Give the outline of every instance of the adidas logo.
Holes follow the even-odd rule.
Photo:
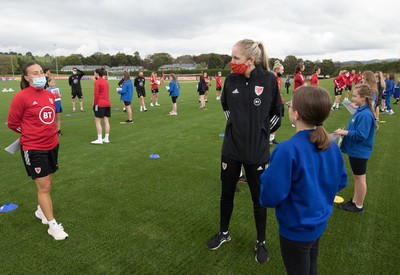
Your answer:
[[[239,92],[236,88],[232,93],[233,94],[239,94]]]

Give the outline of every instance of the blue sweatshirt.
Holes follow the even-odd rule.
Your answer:
[[[178,97],[180,93],[180,83],[175,81],[176,80],[172,80],[169,84],[169,88],[168,90],[170,94],[170,96]]]
[[[321,236],[327,225],[327,221],[331,214],[334,198],[337,192],[344,188],[347,184],[347,175],[342,154],[336,143],[332,142],[330,147],[323,151],[318,151],[315,145],[310,142],[309,135],[314,130],[304,130],[296,133],[290,140],[280,143],[272,153],[270,164],[261,177],[260,201],[262,206],[275,207],[276,217],[278,221],[280,235],[289,240],[300,242],[309,242],[315,240]]]
[[[120,93],[121,95],[120,99],[123,101],[130,102],[132,101],[133,93],[133,88],[132,81],[130,80],[126,80],[128,81],[123,82],[122,87],[122,89],[118,91],[119,95]]]
[[[346,130],[348,130],[348,135],[344,137],[341,148],[341,150],[345,153],[350,157],[354,158],[369,159],[372,153],[373,146],[374,142],[375,130],[375,118],[370,110],[367,104],[366,105],[359,107],[351,118],[347,127]]]

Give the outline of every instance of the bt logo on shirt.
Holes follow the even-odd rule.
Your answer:
[[[55,117],[55,113],[54,109],[49,106],[46,106],[42,108],[39,113],[39,117],[40,121],[45,124],[52,124],[54,121]]]

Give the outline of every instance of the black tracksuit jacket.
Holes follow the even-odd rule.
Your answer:
[[[282,104],[275,75],[271,72],[266,71],[259,65],[252,71],[249,79],[243,75],[235,74],[228,75],[225,81],[222,93],[221,102],[227,121],[224,139],[222,149],[222,154],[231,159],[250,165],[259,165],[269,161],[270,153],[269,146],[269,138],[270,132],[275,132],[279,127],[281,123],[281,116]]]

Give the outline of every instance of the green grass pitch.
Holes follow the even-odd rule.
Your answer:
[[[241,192],[236,194],[234,211],[230,229],[232,240],[216,251],[209,251],[205,243],[217,232],[219,224],[220,171],[220,155],[222,140],[219,134],[224,132],[225,120],[219,101],[215,101],[215,82],[212,86],[206,110],[199,110],[195,82],[182,82],[181,95],[178,99],[178,116],[170,117],[171,101],[164,86],[160,86],[160,107],[149,107],[150,88],[147,80],[146,104],[149,112],[139,112],[139,104],[136,95],[133,101],[133,125],[122,125],[118,123],[127,119],[115,90],[117,81],[109,81],[112,107],[110,143],[96,146],[89,143],[97,137],[91,107],[93,96],[93,81],[82,81],[86,113],[71,114],[70,90],[66,80],[58,80],[57,85],[63,93],[62,137],[60,137],[59,170],[54,177],[52,194],[55,216],[71,237],[64,241],[55,241],[46,232],[47,228],[33,215],[37,204],[35,183],[26,175],[20,155],[11,155],[4,151],[0,151],[0,204],[11,202],[20,205],[16,211],[0,214],[0,274],[44,274],[48,273],[75,274],[285,274],[280,254],[277,223],[273,209],[268,209],[267,239],[270,261],[262,266],[254,261],[254,248],[256,237],[250,193],[246,185],[240,184]],[[394,104],[395,116],[381,115],[382,122],[377,133],[373,155],[368,164],[367,180],[368,190],[364,214],[346,213],[335,208],[327,229],[320,241],[319,266],[320,274],[398,274],[400,270],[400,220],[398,216],[400,211],[399,134],[400,109]],[[6,122],[10,102],[14,93],[0,93],[0,147],[4,148],[17,138],[17,134],[7,128]],[[332,113],[324,125],[329,132],[346,125],[351,115],[343,108]],[[290,138],[294,133],[286,115],[276,137],[279,142]],[[347,200],[353,193],[353,183],[347,155],[345,161],[349,175],[349,186],[339,193]],[[18,91],[19,83],[1,81],[0,87]],[[319,81],[333,95],[332,79]],[[149,159],[152,153],[159,154],[160,159]],[[290,98],[282,89],[285,100]]]

